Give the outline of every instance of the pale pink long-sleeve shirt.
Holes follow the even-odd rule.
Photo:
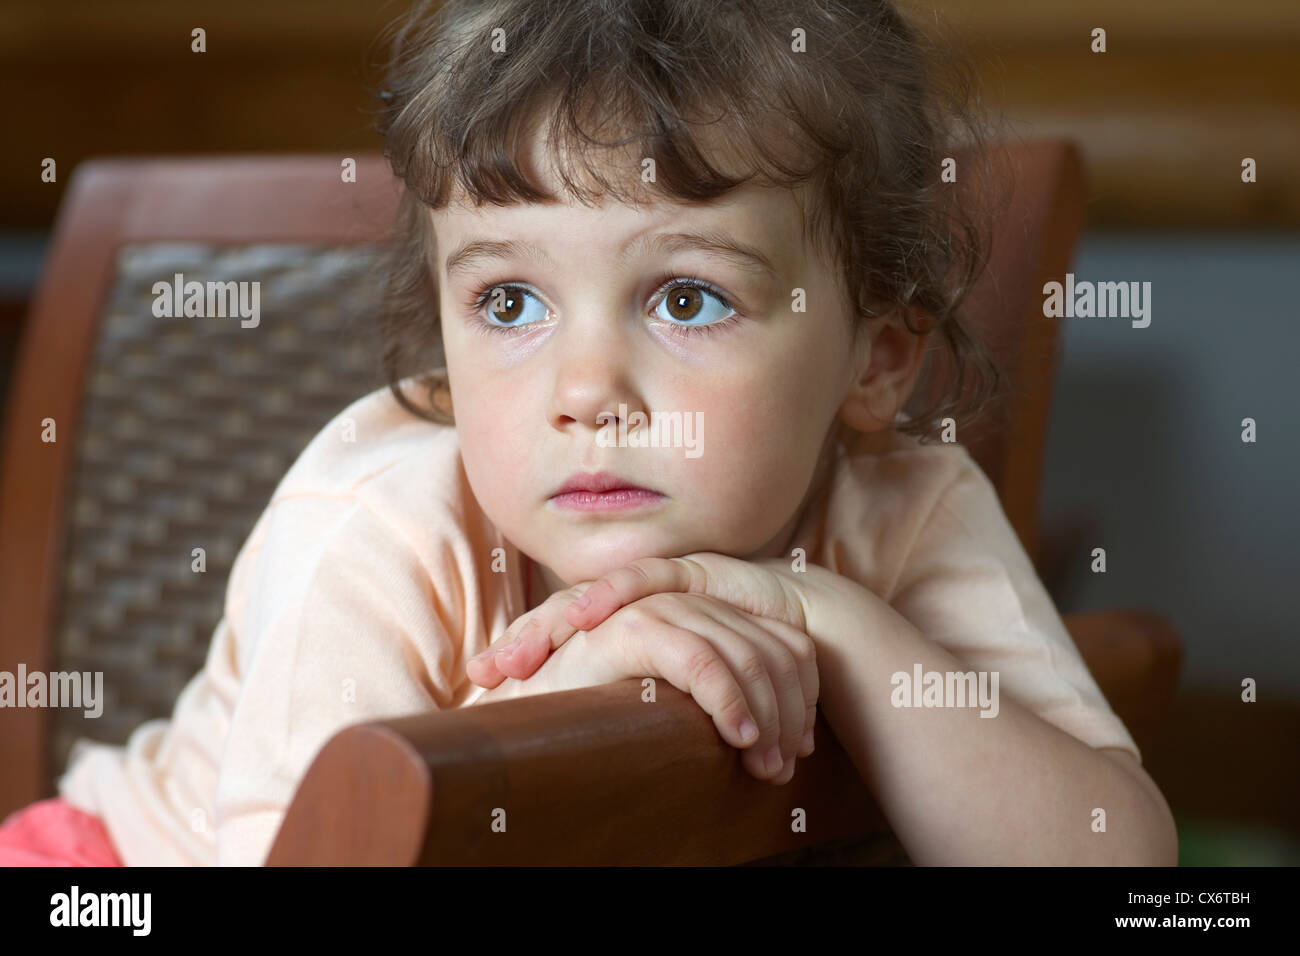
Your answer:
[[[525,612],[522,554],[482,514],[461,465],[455,428],[415,419],[383,388],[354,402],[317,435],[285,475],[236,558],[205,665],[182,691],[171,718],[145,722],[122,747],[78,740],[59,785],[60,797],[101,819],[126,865],[259,865],[266,858],[294,791],[318,750],[341,728],[352,723],[473,704],[484,691],[465,675],[465,664]],[[1100,693],[1011,527],[986,476],[959,444],[923,444],[895,433],[885,453],[840,454],[826,490],[808,505],[794,540],[811,561],[862,583],[973,670],[1000,672],[1000,690],[1059,728],[1093,747],[1119,747],[1142,755]],[[505,572],[493,571],[496,556],[504,556]]]

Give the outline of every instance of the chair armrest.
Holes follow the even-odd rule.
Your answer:
[[[1144,755],[1154,741],[1160,725],[1168,711],[1177,682],[1182,656],[1182,641],[1170,623],[1154,612],[1137,609],[1127,609],[1067,615],[1063,619],[1084,660],[1111,707],[1125,725]]]
[[[886,830],[887,824],[859,774],[819,713],[814,755],[800,759],[794,778],[782,787],[754,779],[741,766],[739,752],[721,739],[710,718],[690,696],[658,680],[655,703],[641,701],[641,681],[630,681],[377,721],[346,727],[327,742],[305,774],[265,864],[274,865],[731,865]],[[796,807],[805,811],[806,833],[792,830]]]

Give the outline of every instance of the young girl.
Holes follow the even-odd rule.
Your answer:
[[[361,398],[323,429],[286,475],[238,556],[206,665],[181,694],[172,718],[142,725],[123,748],[79,740],[55,799],[28,807],[0,831],[0,855],[14,863],[261,864],[302,776],[323,743],[347,724],[649,675],[692,693],[754,775],[781,785],[795,773],[820,707],[916,863],[1175,863],[1173,821],[1130,736],[1101,696],[984,477],[960,443],[933,440],[942,422],[963,430],[996,387],[996,374],[964,328],[958,306],[980,264],[976,235],[940,174],[960,120],[974,148],[979,126],[944,104],[925,47],[888,3],[766,0],[452,0],[435,12],[419,4],[396,30],[380,122],[389,161],[407,188],[385,281],[384,353],[391,387]],[[904,414],[930,345],[955,371],[929,407]],[[966,673],[980,705],[944,696]]]

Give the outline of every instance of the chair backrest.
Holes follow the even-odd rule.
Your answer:
[[[1051,401],[1060,346],[1059,319],[1044,315],[1043,285],[1050,280],[1063,281],[1085,219],[1085,179],[1079,152],[1070,141],[1044,140],[1014,145],[999,144],[991,148],[983,174],[963,183],[961,156],[957,166],[964,202],[983,209],[992,227],[986,268],[971,290],[964,307],[968,323],[1004,375],[1003,390],[977,422],[956,434],[998,490],[1003,508],[1031,560],[1037,563],[1040,489]],[[913,403],[938,388],[943,373],[927,374],[918,382]]]
[[[779,787],[753,779],[692,698],[661,681],[654,701],[645,700],[639,679],[597,687],[359,724],[343,729],[324,745],[302,779],[268,856],[266,865],[898,865],[912,862],[863,781],[868,768],[856,768],[819,712],[815,729],[816,751],[800,761],[792,781]],[[1067,625],[1106,697],[1144,754],[1172,698],[1181,654],[1180,639],[1166,621],[1151,612],[1129,610],[1067,616]]]
[[[356,182],[343,182],[339,158],[318,156],[96,161],[81,165],[69,185],[25,330],[7,408],[0,491],[0,670],[104,672],[103,716],[86,719],[78,709],[4,710],[0,745],[0,814],[49,795],[76,736],[120,743],[144,720],[169,715],[182,687],[201,666],[216,623],[233,559],[280,478],[313,435],[349,401],[383,384],[372,338],[354,330],[377,302],[367,270],[392,221],[399,192],[386,163],[376,155],[358,157]],[[182,280],[260,280],[260,323],[246,329],[241,318],[156,318],[152,284]],[[42,441],[50,419],[55,442]],[[195,571],[200,547],[205,571]]]
[[[739,767],[738,752],[721,742],[709,716],[688,696],[661,680],[653,703],[644,702],[641,681],[631,680],[597,687],[362,724],[345,729],[326,743],[303,778],[267,859],[269,865],[732,865],[845,847],[857,862],[908,862],[860,776],[819,715],[816,753],[801,760],[794,778],[781,788],[756,780]]]
[[[372,342],[348,335],[355,321],[376,303],[365,269],[392,221],[399,189],[380,156],[359,156],[357,182],[343,182],[337,156],[92,162],[80,167],[68,189],[24,336],[7,412],[0,482],[0,669],[102,671],[105,675],[105,717],[91,722],[75,710],[8,710],[0,740],[0,814],[47,796],[76,736],[121,743],[142,720],[168,715],[182,686],[202,664],[234,556],[283,472],[320,427],[349,401],[381,384]],[[976,326],[988,334],[1012,384],[1003,422],[967,444],[1002,494],[1003,503],[1030,551],[1051,376],[1030,379],[1030,366],[1052,348],[1056,328],[1041,317],[1040,283],[1064,270],[1081,218],[1077,154],[1067,142],[1016,145],[1005,152],[1020,181],[1011,219],[994,237],[993,269],[972,297]],[[262,322],[256,333],[233,318],[178,322],[154,318],[152,283],[179,272],[188,280],[260,278]],[[205,572],[195,572],[197,548],[204,548]],[[52,418],[56,441],[41,440]]]

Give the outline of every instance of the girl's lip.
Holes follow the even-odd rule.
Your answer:
[[[651,491],[610,472],[599,471],[593,473],[577,472],[572,475],[558,488],[552,493],[552,497],[572,492],[606,492],[624,489]]]
[[[602,492],[586,491],[576,491],[557,494],[550,499],[558,509],[586,512],[600,512],[623,511],[644,508],[664,499],[663,495],[646,489],[633,487],[621,487]]]

